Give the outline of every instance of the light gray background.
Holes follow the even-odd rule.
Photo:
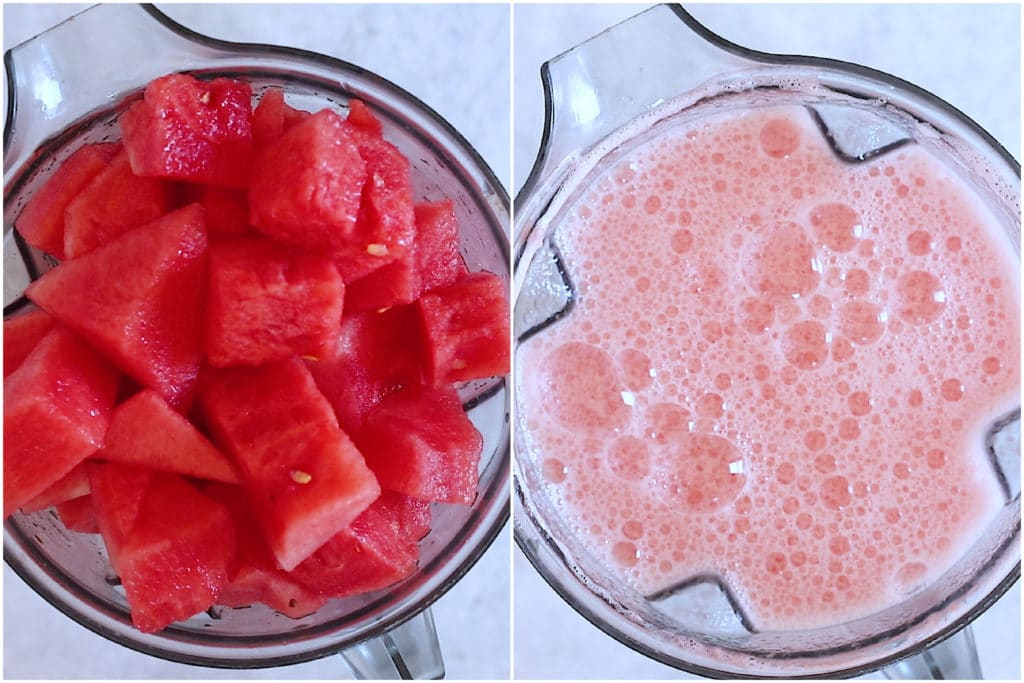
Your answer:
[[[509,75],[509,7],[505,5],[283,5],[159,5],[170,17],[196,31],[223,39],[298,47],[340,58],[375,72],[407,90],[443,116],[473,144],[507,188],[509,181]],[[291,667],[250,671],[227,671],[174,664],[131,651],[109,642],[71,621],[38,597],[5,564],[4,569],[4,678],[94,679],[207,678],[351,678],[348,668],[338,657]],[[434,613],[449,679],[508,679],[510,667],[509,634],[510,533],[507,526],[485,555],[461,582],[435,604]],[[84,5],[4,5],[3,39],[5,50],[83,9]]]
[[[1018,5],[736,5],[686,5],[695,18],[730,41],[761,51],[829,57],[868,65],[920,85],[964,111],[1020,159],[1020,9]],[[514,562],[514,675],[523,679],[651,679],[687,677],[679,672],[632,652],[598,630],[558,599],[517,549]],[[514,9],[514,177],[519,184],[527,177],[539,144],[543,119],[543,105],[539,69],[543,62],[642,10],[648,5],[543,5],[516,5]],[[1020,680],[1020,583],[974,624],[985,678]]]

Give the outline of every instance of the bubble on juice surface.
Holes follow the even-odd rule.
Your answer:
[[[564,482],[568,472],[566,465],[560,460],[556,458],[546,458],[542,463],[542,475],[549,482],[557,484]]]
[[[831,202],[815,206],[810,215],[810,221],[816,235],[821,242],[830,249],[836,252],[844,253],[852,250],[863,233],[863,225],[860,216],[853,208],[846,204],[837,202]]]
[[[648,388],[652,383],[656,374],[647,355],[636,349],[626,349],[619,356],[619,360],[622,371],[622,377],[626,385],[630,389],[639,391]]]
[[[934,246],[931,235],[927,231],[921,230],[915,230],[908,235],[907,240],[907,246],[910,253],[914,255],[922,256],[931,252]]]
[[[772,118],[763,125],[759,134],[759,140],[762,148],[767,155],[774,158],[783,158],[794,153],[799,146],[801,135],[799,127],[792,121],[785,118]]]
[[[846,273],[844,280],[846,293],[850,296],[862,296],[868,293],[870,286],[870,279],[868,274],[865,270],[858,268],[853,268]]]
[[[607,454],[607,462],[609,467],[614,474],[622,479],[629,481],[642,481],[650,471],[650,460],[647,448],[643,440],[635,436],[625,435],[618,438],[610,444]]]
[[[769,330],[774,320],[774,306],[768,301],[752,297],[743,300],[740,305],[740,323],[743,329],[751,334],[761,334]]]
[[[552,415],[567,427],[596,431],[610,431],[623,426],[629,418],[630,407],[624,400],[624,389],[616,375],[611,357],[604,351],[592,345],[578,342],[569,342],[556,348],[543,360],[541,381],[548,393]]]
[[[847,478],[841,475],[827,478],[822,482],[820,495],[823,503],[828,507],[834,509],[840,509],[850,504],[852,500],[852,494],[850,484]]]
[[[960,401],[964,394],[964,386],[960,379],[952,378],[942,382],[940,391],[943,398],[947,401]]]
[[[661,450],[660,461],[663,488],[668,496],[676,496],[679,503],[687,509],[694,511],[714,511],[722,508],[736,499],[746,482],[746,469],[745,458],[739,449],[728,440],[716,434],[689,432],[676,434]]]
[[[829,336],[824,326],[818,321],[803,321],[792,326],[785,332],[781,341],[782,352],[787,361],[793,366],[802,370],[810,370],[819,368],[827,360],[829,351]]]
[[[771,301],[793,300],[808,295],[816,289],[821,278],[822,266],[813,244],[800,225],[792,222],[781,222],[763,230],[756,234],[747,247],[742,267],[745,280],[753,291]]]
[[[645,414],[645,436],[657,443],[665,443],[676,434],[688,430],[689,412],[679,404],[668,402],[661,402],[649,408]]]
[[[839,310],[839,328],[843,335],[852,342],[859,345],[868,345],[877,341],[883,334],[888,317],[887,313],[878,305],[868,301],[853,301],[842,305]]]
[[[922,587],[927,574],[927,567],[924,563],[916,561],[906,563],[899,567],[895,574],[894,579],[895,588],[898,594],[906,596],[914,593]]]
[[[896,294],[896,311],[900,318],[913,325],[920,325],[932,322],[940,316],[945,309],[947,296],[940,280],[934,275],[925,271],[916,270],[905,274],[898,279]]]
[[[695,407],[696,414],[701,417],[712,418],[720,418],[724,413],[725,406],[722,396],[716,393],[707,393],[699,398],[696,402]]]

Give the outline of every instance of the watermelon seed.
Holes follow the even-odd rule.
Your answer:
[[[388,251],[387,245],[383,244],[376,243],[372,243],[367,245],[366,250],[370,255],[375,256],[383,256],[387,255]]]
[[[210,92],[205,90],[199,98],[200,102],[205,105],[209,104],[210,98]]]
[[[317,356],[311,355],[303,355],[300,357],[304,360],[310,361],[312,362],[316,362],[320,360]]]
[[[312,476],[308,473],[304,471],[300,470],[291,470],[291,476],[292,480],[300,484],[308,484],[312,480]]]
[[[459,370],[464,369],[467,365],[466,361],[459,359],[455,359],[451,365],[452,369]]]

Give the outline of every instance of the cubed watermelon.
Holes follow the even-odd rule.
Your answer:
[[[118,373],[86,345],[65,329],[58,326],[44,337],[16,371],[6,378],[4,384],[4,482],[4,517],[43,492],[101,446],[108,424],[118,385]]]
[[[469,272],[459,251],[460,237],[459,229],[452,201],[448,198],[439,201],[417,204],[414,208],[416,231],[416,269],[419,275],[420,293],[453,284]]]
[[[147,389],[139,392],[115,408],[112,414],[104,446],[95,456],[104,460],[204,479],[238,483],[239,477],[236,467],[184,417],[169,406],[157,392]]]
[[[138,518],[142,503],[157,473],[155,470],[98,461],[88,461],[87,466],[93,510],[100,529],[111,565],[115,572],[120,572],[120,553]]]
[[[425,356],[424,368],[427,379],[436,385],[508,374],[509,370],[510,350],[509,309],[503,281],[496,275],[484,271],[466,276],[454,284],[434,289],[418,298],[417,305],[424,330]]]
[[[70,259],[88,253],[132,229],[157,219],[170,209],[173,198],[172,186],[158,179],[138,177],[132,173],[127,153],[122,151],[68,204],[65,214],[64,241],[64,255]]]
[[[346,121],[351,125],[362,130],[372,136],[382,138],[383,134],[383,127],[381,123],[373,114],[363,101],[357,99],[353,99],[348,102],[349,111]]]
[[[405,388],[388,396],[367,414],[357,442],[367,462],[383,489],[403,493],[423,501],[471,504],[475,498],[478,479],[478,465],[483,443],[482,437],[465,413],[456,391],[450,387],[431,387],[422,385]]]
[[[250,368],[208,369],[201,378],[199,400],[214,441],[233,457],[242,474],[243,485],[279,567],[289,571],[360,514],[379,494],[380,488],[356,447],[339,427],[333,411],[301,361],[294,359]]]
[[[203,353],[202,339],[206,273],[206,236],[201,206],[193,204],[131,231],[88,254],[62,263],[26,288],[26,296],[78,334],[135,380],[157,391],[177,409],[188,405]]]
[[[351,130],[338,115],[329,110],[323,110],[296,125],[275,141],[267,145],[256,158],[249,195],[251,220],[256,228],[268,236],[289,245],[335,251],[351,237],[355,227],[367,167],[360,157]]]
[[[41,510],[88,494],[90,490],[87,468],[87,463],[83,462],[72,468],[69,472],[49,486],[44,491],[21,506],[23,512],[29,513]]]
[[[358,128],[350,126],[361,158],[365,162],[366,176],[354,231],[335,247],[335,260],[346,283],[355,281],[397,259],[407,258],[412,250],[415,237],[412,192],[408,161],[395,146]]]
[[[426,503],[394,492],[384,491],[379,498],[346,528],[337,534],[291,572],[291,576],[322,596],[332,598],[344,597],[387,587],[409,576],[416,570],[419,558],[418,542],[429,528],[429,507]]]
[[[207,309],[206,356],[211,365],[222,367],[237,365],[257,365],[298,355],[318,356],[337,342],[345,292],[344,283],[330,259],[318,253],[287,248],[266,238],[251,238],[212,243],[210,249]]]
[[[212,238],[244,236],[256,232],[249,227],[248,206],[248,195],[245,190],[211,185],[196,185],[182,182],[179,193],[180,206],[198,202],[203,207],[208,235]]]
[[[415,309],[411,306],[396,306],[385,311],[347,314],[343,317],[338,344],[332,351],[320,357],[307,359],[307,365],[320,390],[332,406],[343,429],[350,434],[359,434],[366,413],[386,396],[402,387],[420,384],[422,346],[419,322]]]
[[[237,550],[229,571],[230,582],[218,598],[218,604],[230,607],[244,607],[260,602],[292,618],[300,618],[314,612],[324,604],[325,598],[295,581],[290,574],[277,568],[275,559],[267,546],[259,527],[252,523],[253,510],[241,487],[215,483],[204,488],[204,493],[222,504],[229,510],[236,528]]]
[[[309,112],[295,109],[286,104],[283,90],[276,87],[270,87],[264,93],[253,114],[253,137],[255,146],[259,149],[276,140],[287,130],[310,116]]]
[[[4,320],[3,327],[3,376],[7,376],[17,369],[38,343],[53,327],[55,323],[54,319],[49,314],[42,310],[36,309]]]
[[[56,504],[57,515],[67,529],[83,533],[99,534],[100,529],[92,506],[90,494]]]
[[[120,118],[124,144],[130,158],[133,171],[139,175],[242,188],[247,187],[252,163],[252,125],[251,88],[247,83],[222,78],[204,82],[186,74],[173,74],[151,81],[146,88],[143,99],[130,107]]]
[[[15,227],[28,243],[62,260],[65,258],[64,241],[65,211],[72,200],[106,169],[110,161],[121,148],[117,142],[83,145],[66,159],[40,189],[35,192],[16,220]]]
[[[159,472],[153,478],[141,502],[136,520],[120,548],[118,569],[131,611],[132,623],[144,633],[155,632],[174,622],[188,618],[211,607],[228,582],[228,566],[235,552],[235,530],[230,515],[224,506],[205,496],[180,476]]]

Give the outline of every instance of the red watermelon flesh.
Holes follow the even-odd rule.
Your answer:
[[[87,465],[90,485],[90,495],[95,516],[106,547],[109,560],[115,572],[120,573],[120,553],[139,516],[143,500],[157,474],[154,470],[112,463],[90,461]]]
[[[415,266],[413,250],[351,283],[346,288],[346,311],[375,311],[394,306],[412,303],[419,296],[420,285],[419,274]]]
[[[399,391],[389,396],[367,414],[358,441],[367,463],[384,489],[399,492],[423,501],[432,502],[471,504],[475,498],[478,479],[478,465],[483,443],[481,436],[465,413],[456,391],[450,387],[413,386]]]
[[[249,227],[248,206],[248,193],[243,190],[212,185],[197,185],[182,183],[180,190],[181,206],[196,202],[203,206],[207,232],[211,238],[243,236],[255,232]]]
[[[343,317],[338,342],[333,352],[316,359],[307,359],[307,365],[320,390],[332,406],[343,429],[350,434],[358,434],[366,413],[386,396],[402,387],[419,384],[421,380],[420,362],[422,342],[416,311],[412,306],[396,306],[385,311],[347,314]]]
[[[60,259],[64,259],[65,210],[75,197],[87,187],[107,166],[120,149],[120,145],[116,143],[83,145],[66,159],[40,189],[35,192],[16,220],[15,227],[28,243]]]
[[[3,327],[3,372],[4,378],[17,369],[38,343],[53,327],[55,323],[54,319],[47,313],[41,310],[34,310],[4,320]]]
[[[192,182],[243,188],[248,186],[249,174],[252,163],[252,126],[251,87],[244,82],[221,78],[205,82],[184,74],[173,74],[152,81],[146,88],[143,99],[130,107],[120,118],[124,144],[131,161],[131,168],[139,176],[167,178]]]
[[[436,385],[502,375],[509,373],[510,351],[509,310],[504,284],[498,276],[485,272],[471,273],[454,284],[434,289],[418,298],[417,305],[423,326],[425,345],[425,375]]]
[[[450,285],[469,273],[459,250],[459,228],[451,199],[444,199],[439,201],[417,204],[414,208],[416,228],[416,243],[415,262],[421,289],[419,293]]]
[[[255,160],[249,196],[250,216],[254,226],[266,235],[285,244],[334,252],[351,237],[355,227],[366,168],[357,148],[350,129],[338,115],[329,110],[324,110],[297,124],[263,149]]]
[[[384,491],[378,499],[354,521],[350,527],[339,532],[290,574],[297,580],[326,597],[335,598],[349,596],[390,586],[415,572],[419,558],[418,540],[424,535],[423,526],[429,527],[429,506],[425,503],[394,492]]]
[[[342,314],[345,291],[341,278],[330,259],[318,253],[289,249],[264,238],[214,242],[210,247],[207,310],[206,356],[212,366],[254,365],[288,358],[297,354],[317,356],[336,342]]]
[[[56,504],[56,513],[66,529],[83,533],[99,533],[99,526],[92,506],[90,494]]]
[[[345,527],[379,495],[380,488],[352,442],[339,426],[329,403],[318,390],[303,362],[294,359],[250,368],[211,369],[203,375],[199,395],[205,418],[218,444],[232,455],[242,474],[243,485],[279,567],[289,571],[340,530]]]
[[[297,583],[290,574],[279,569],[258,527],[252,523],[253,511],[241,487],[215,483],[204,488],[204,493],[222,504],[229,510],[236,530],[237,546],[236,554],[229,573],[230,582],[218,598],[218,603],[230,607],[242,607],[261,602],[293,618],[299,618],[315,612],[326,602],[316,593]]]
[[[173,409],[153,390],[142,390],[115,408],[112,415],[104,446],[96,456],[105,460],[204,479],[238,483],[239,477],[236,467],[184,417]]]
[[[253,114],[253,137],[255,146],[259,149],[276,140],[287,130],[310,116],[309,112],[295,109],[286,104],[283,89],[272,87],[266,90]]]
[[[108,424],[118,385],[118,373],[87,346],[65,329],[57,327],[44,337],[16,371],[6,378],[4,384],[4,517],[43,492],[101,446]]]
[[[372,113],[365,103],[357,99],[353,99],[349,101],[349,111],[346,121],[350,124],[377,138],[381,138],[383,134],[383,128],[381,123]]]
[[[122,151],[68,204],[65,214],[64,253],[67,258],[74,258],[90,252],[130,230],[160,217],[170,209],[173,197],[172,186],[158,179],[138,177],[132,173],[127,153]]]
[[[206,272],[206,236],[201,206],[193,204],[134,230],[84,256],[63,263],[29,286],[25,295],[77,333],[132,378],[157,391],[176,408],[184,408],[190,400],[203,350],[202,330]]]
[[[128,599],[133,623],[141,631],[150,633],[209,609],[228,582],[228,567],[235,551],[235,531],[230,515],[224,506],[205,496],[181,477],[173,474],[157,473],[142,499],[137,518],[120,549],[118,570]]]
[[[41,510],[88,494],[90,489],[86,463],[82,462],[75,466],[65,475],[49,486],[44,491],[21,506],[23,512],[29,513]]]
[[[357,218],[353,232],[335,247],[335,259],[344,280],[349,283],[359,279],[394,260],[408,257],[413,247],[415,232],[411,181],[409,174],[409,162],[395,146],[356,127],[349,126],[357,145],[358,152],[366,167],[366,180],[364,184]]]

